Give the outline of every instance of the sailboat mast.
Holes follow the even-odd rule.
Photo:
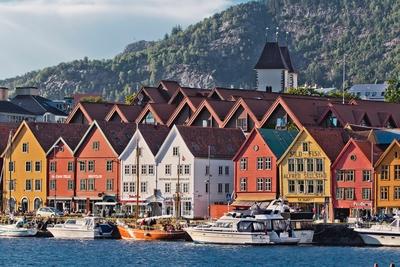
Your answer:
[[[136,213],[135,211],[136,217],[136,223],[139,217],[139,184],[140,180],[139,173],[139,160],[140,156],[139,145],[139,140],[137,140],[136,149]]]
[[[178,220],[180,217],[180,173],[181,169],[180,158],[180,152],[178,149],[178,159],[177,176],[177,180],[176,197],[176,219]]]
[[[12,161],[12,129],[9,134],[9,167],[8,165],[9,171],[9,189],[8,187],[9,195],[9,211],[11,214],[11,199],[12,195],[11,191],[12,175],[12,171],[11,167]],[[13,169],[15,168],[13,165]]]

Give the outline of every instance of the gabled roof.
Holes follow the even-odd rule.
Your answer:
[[[106,121],[109,121],[116,113],[121,118],[122,122],[128,123],[131,122],[135,122],[137,118],[140,114],[143,108],[142,106],[138,105],[118,104],[114,104],[113,108],[109,111],[105,118]]]
[[[392,142],[386,149],[382,154],[377,161],[374,166],[375,168],[380,165],[380,164],[383,160],[388,154],[394,146],[396,146],[400,147],[400,142],[398,140],[394,139]]]
[[[54,142],[52,146],[48,149],[46,154],[49,155],[53,149],[59,142],[63,142],[69,149],[73,155],[75,149],[78,145],[89,127],[89,125],[82,124],[70,125],[69,123],[70,127],[67,127],[60,137]]]
[[[349,136],[344,129],[330,128],[307,128],[306,130],[317,143],[325,153],[332,162],[334,161],[344,146],[347,141],[349,140]]]
[[[203,98],[203,99],[207,97],[211,90],[207,89],[198,88],[186,87],[179,87],[171,97],[168,102],[170,104],[174,102],[179,95],[181,95],[182,98],[192,97]]]
[[[155,156],[166,138],[170,130],[167,126],[159,125],[154,125],[138,124],[138,129],[144,139],[146,143],[149,147],[153,155]]]
[[[176,108],[176,106],[171,104],[163,103],[148,103],[143,109],[139,115],[136,120],[137,123],[142,123],[140,122],[144,119],[148,112],[151,112],[154,117],[154,118],[158,124],[166,125],[170,117]]]
[[[298,131],[292,130],[287,131],[268,129],[257,129],[260,135],[271,150],[278,159],[282,156],[299,133]]]
[[[245,137],[243,133],[240,129],[227,129],[206,127],[184,126],[174,126],[176,128],[183,139],[186,145],[193,155],[194,157],[207,158],[208,156],[208,148],[210,145],[211,154],[211,158],[232,159],[235,154],[245,140]]]
[[[177,81],[167,80],[161,80],[159,84],[158,88],[162,88],[163,90],[167,91],[170,99],[171,97],[171,96],[175,94],[175,93],[180,87],[179,83]]]
[[[66,120],[66,123],[70,123],[70,122],[74,117],[76,113],[77,115],[80,111],[81,112],[89,123],[89,124],[93,122],[95,120],[100,121],[104,121],[107,115],[114,106],[114,103],[103,103],[83,102],[79,102],[74,108],[71,112]]]
[[[396,129],[391,130],[387,129],[384,129],[380,130],[372,130],[370,134],[369,139],[373,140],[373,142],[379,145],[389,145],[394,140],[400,140],[400,130]]]
[[[87,137],[89,137],[91,132],[95,129],[99,129],[102,134],[110,146],[110,147],[114,152],[117,156],[121,154],[124,149],[133,135],[136,129],[136,123],[127,123],[107,122],[103,122],[105,121],[100,122],[94,121],[87,130],[77,146],[75,147],[74,154],[78,151],[84,142]]]
[[[7,113],[23,115],[34,116],[35,114],[17,105],[10,101],[8,101],[2,100],[4,101],[0,101],[0,113]]]
[[[266,42],[260,57],[254,68],[257,69],[285,69],[289,70],[289,67],[282,52],[281,48],[277,42]]]
[[[226,88],[220,87],[214,87],[210,93],[209,92],[208,98],[214,98],[215,100],[216,96],[217,96],[219,100],[235,101],[236,100],[240,98],[255,99],[274,100],[282,94],[269,92],[259,91],[255,89],[252,90],[244,89]]]
[[[10,134],[10,132],[13,136],[19,126],[20,125],[16,123],[0,123],[0,153],[3,153],[6,148],[7,147]]]
[[[51,100],[50,100],[37,95],[16,95],[11,101],[11,102],[36,115],[43,115],[46,113],[50,113],[59,116],[66,116],[68,115],[64,112],[53,106],[52,107]]]
[[[206,109],[216,121],[218,123],[219,127],[222,127],[223,122],[225,118],[235,103],[231,101],[222,101],[209,99],[205,99],[199,106],[196,111],[192,116],[187,125],[192,125],[192,124],[201,113],[204,109]]]
[[[204,99],[205,98],[197,97],[185,97],[179,104],[171,115],[166,125],[169,127],[173,124],[175,120],[186,105],[190,108],[193,113],[195,112],[198,107]]]

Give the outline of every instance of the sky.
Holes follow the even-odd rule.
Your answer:
[[[92,59],[111,58],[122,51],[127,44],[141,40],[156,40],[162,38],[165,33],[170,33],[173,26],[180,25],[185,27],[213,14],[223,10],[230,6],[248,0],[0,0],[0,79],[12,77],[34,70],[85,57]]]

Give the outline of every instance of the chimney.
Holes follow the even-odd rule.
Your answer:
[[[9,89],[6,87],[0,87],[0,99],[1,101],[8,100],[8,93]]]
[[[39,95],[39,89],[37,87],[31,86],[26,86],[22,87],[17,87],[15,88],[16,94],[16,96],[21,95]]]

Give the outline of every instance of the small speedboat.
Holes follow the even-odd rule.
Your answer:
[[[265,245],[272,244],[269,237],[265,232],[265,224],[252,218],[238,218],[225,215],[214,223],[205,225],[201,225],[194,227],[190,227],[183,229],[189,234],[193,241],[198,243],[219,244],[227,244],[250,245]]]
[[[377,246],[400,246],[400,216],[396,215],[393,222],[389,225],[377,224],[373,225],[369,228],[363,228],[356,226],[353,230],[359,234],[363,241],[366,245]]]
[[[24,219],[19,219],[16,223],[7,225],[2,224],[1,226],[0,224],[0,236],[3,237],[31,237],[36,235],[38,230],[33,226],[26,223]]]
[[[48,226],[47,229],[55,238],[66,239],[86,239],[107,238],[111,238],[114,227],[106,222],[103,222],[102,218],[96,217],[85,217],[83,218],[78,218],[70,219],[66,220],[64,224],[57,224],[52,227]]]

